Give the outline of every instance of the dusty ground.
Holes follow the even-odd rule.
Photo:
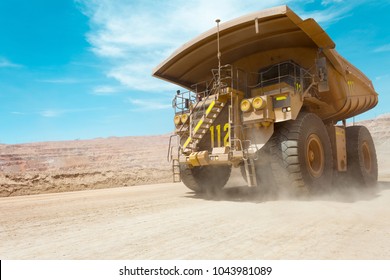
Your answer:
[[[242,179],[235,177],[230,181],[220,197],[212,199],[195,195],[180,184],[169,183],[72,192],[6,197],[0,197],[0,259],[385,259],[390,260],[390,149],[388,120],[379,119],[371,130],[376,141],[379,167],[379,188],[366,191],[359,191],[353,187],[305,200],[292,199],[268,200],[261,197],[253,197],[242,184]],[[108,153],[100,170],[109,170]],[[77,180],[68,179],[67,184],[76,184]],[[165,151],[160,155],[165,158],[166,144],[162,142]],[[76,168],[65,172],[78,172]],[[129,174],[134,171],[121,170]],[[151,176],[151,171],[145,177]]]
[[[220,198],[211,200],[203,197],[197,197],[181,184],[159,184],[143,186],[28,196],[0,198],[0,259],[390,259],[390,182],[382,182],[379,188],[373,192],[359,193],[348,191],[304,201],[294,200],[264,201],[260,198],[254,198],[245,193],[245,188],[239,187],[227,188]]]

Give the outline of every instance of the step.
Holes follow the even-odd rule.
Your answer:
[[[179,160],[177,159],[173,159],[172,164],[173,181],[174,182],[181,182],[180,165]]]
[[[257,185],[257,181],[255,167],[254,162],[252,158],[251,158],[244,161],[246,174],[247,178],[248,187],[256,187]]]
[[[214,120],[218,117],[219,114],[215,113],[214,114],[210,114],[205,117],[205,119]]]
[[[200,127],[200,129],[209,129],[211,125],[211,123],[207,123],[203,122],[203,123]]]
[[[213,106],[215,107],[211,109],[211,112],[218,112],[219,113],[220,112],[222,108],[218,107]]]
[[[195,135],[194,133],[192,137],[195,139],[198,139],[203,137],[206,132],[207,134],[207,130],[203,129],[202,130],[198,130]]]

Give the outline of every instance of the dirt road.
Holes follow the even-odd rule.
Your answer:
[[[243,187],[228,187],[218,199],[210,199],[196,196],[190,192],[181,184],[164,184],[28,196],[0,198],[0,259],[390,259],[390,182],[381,181],[378,189],[370,193],[357,193],[353,191],[346,191],[325,197],[317,197],[310,200],[288,200],[268,201],[248,195]]]

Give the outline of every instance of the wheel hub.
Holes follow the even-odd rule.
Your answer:
[[[311,149],[309,152],[309,161],[312,162],[314,161],[315,157],[314,153]]]
[[[371,165],[372,160],[371,159],[371,155],[368,144],[365,140],[362,145],[362,151],[364,167],[369,174],[372,168],[372,163]]]
[[[312,176],[316,178],[320,177],[323,173],[324,169],[324,161],[325,157],[323,147],[320,138],[315,134],[311,134],[308,138],[306,142],[306,162],[307,168],[309,172]]]

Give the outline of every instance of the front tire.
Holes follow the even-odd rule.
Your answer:
[[[215,193],[221,190],[226,184],[230,177],[231,170],[231,166],[228,165],[224,166],[201,166],[189,168],[187,164],[181,164],[180,166],[182,182],[190,189],[197,193]]]
[[[308,193],[316,193],[325,190],[332,184],[333,174],[333,160],[331,143],[325,126],[321,119],[315,114],[302,112],[297,119],[275,125],[275,132],[271,139],[270,151],[272,160],[273,177],[279,189],[286,189],[290,192],[295,193],[299,192]]]

